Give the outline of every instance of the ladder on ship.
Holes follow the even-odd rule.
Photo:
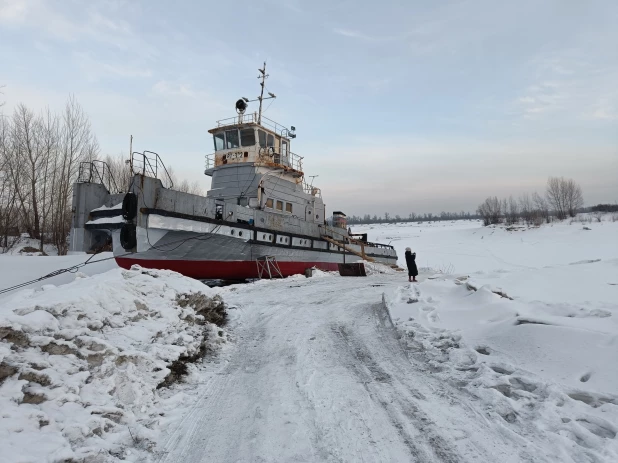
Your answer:
[[[367,256],[364,251],[364,243],[357,242],[361,247],[361,252],[355,250],[347,246],[342,242],[326,236],[322,236],[322,239],[347,251],[369,262],[375,262],[375,259]],[[357,241],[352,239],[348,238],[345,240],[353,243]]]
[[[283,278],[283,276],[275,256],[261,256],[256,259],[257,268],[258,272],[258,278],[262,279],[268,277],[268,279],[277,278],[275,277]]]

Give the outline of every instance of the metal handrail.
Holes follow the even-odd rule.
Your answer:
[[[164,188],[173,189],[173,182],[171,177],[159,155],[157,153],[146,150],[141,153],[136,151],[131,153],[131,163],[132,175],[139,174],[150,177],[157,178],[162,181]],[[149,157],[147,154],[154,155]]]
[[[259,156],[260,160],[271,163],[284,166],[303,173],[302,161],[304,158],[290,151],[285,155],[280,152],[277,152],[271,147],[259,149]]]
[[[312,185],[310,185],[305,182],[303,182],[303,189],[305,193],[320,198],[322,198],[321,191],[321,189]]]
[[[218,128],[223,127],[248,123],[258,123],[258,116],[256,112],[248,114],[240,114],[236,116],[216,121]],[[290,133],[290,129],[262,115],[260,125],[272,131],[279,136],[283,136],[284,132]],[[286,136],[285,138],[290,138]]]
[[[266,148],[259,148],[258,155],[260,161],[283,166],[303,173],[303,167],[302,162],[304,158],[292,152],[288,151],[286,157],[281,153],[276,153],[272,147]],[[216,167],[216,153],[205,154],[205,169],[207,170]]]
[[[109,192],[114,194],[122,192],[118,187],[112,174],[108,164],[106,162],[97,160],[89,161],[81,162],[79,166],[78,183],[95,183],[103,185]]]

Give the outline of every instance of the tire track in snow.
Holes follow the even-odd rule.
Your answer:
[[[383,286],[379,291],[369,286],[366,279],[327,278],[306,280],[265,282],[224,293],[225,301],[244,308],[235,332],[237,347],[222,375],[215,376],[190,413],[166,442],[162,461],[194,463],[210,461],[231,462],[278,462],[282,461],[331,462],[363,461],[370,462],[408,461],[433,462],[495,461],[517,453],[465,404],[459,403],[463,394],[432,376],[426,365],[408,357],[378,291],[392,292],[401,284],[390,275],[372,278]]]
[[[342,349],[351,357],[351,361],[346,364],[352,372],[361,382],[374,402],[385,411],[392,425],[410,452],[415,461],[430,462],[436,461],[452,463],[461,461],[456,452],[438,433],[432,420],[414,404],[417,400],[427,400],[423,395],[402,385],[397,378],[392,376],[382,368],[378,364],[364,340],[370,338],[358,336],[358,327],[349,327],[338,325],[331,328],[334,333],[341,339]],[[366,306],[365,310],[384,330],[384,320],[389,318],[384,313],[384,309],[382,303]],[[403,354],[398,345],[393,350],[387,349],[389,357]],[[388,364],[388,359],[381,358],[383,364]],[[382,340],[384,333],[377,338]],[[391,330],[390,335],[395,335]]]

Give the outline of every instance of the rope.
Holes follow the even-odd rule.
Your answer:
[[[38,282],[66,273],[76,273],[78,269],[79,269],[87,265],[102,262],[120,257],[127,255],[132,253],[128,253],[118,256],[114,256],[103,259],[92,261],[90,260],[99,253],[95,253],[84,262],[75,265],[70,267],[61,269],[55,270],[39,278],[18,284],[11,287],[0,290],[0,295],[7,293],[16,289],[19,289],[34,283]]]

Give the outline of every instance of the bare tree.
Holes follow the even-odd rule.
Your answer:
[[[578,209],[583,206],[583,195],[580,186],[571,179],[566,179],[563,177],[549,177],[547,184],[546,196],[549,204],[553,209],[558,219],[565,219],[568,215],[572,217],[576,215]]]
[[[533,200],[536,209],[540,217],[542,217],[549,224],[551,220],[548,203],[545,197],[541,196],[536,191],[533,195]]]
[[[500,218],[502,214],[502,202],[498,198],[494,196],[495,197],[489,197],[478,207],[477,212],[482,218],[485,226],[492,224],[496,224],[500,223]]]
[[[519,201],[519,205],[522,219],[524,220],[527,225],[534,223],[537,214],[536,213],[533,201],[528,193],[525,193],[520,196]]]
[[[558,219],[561,220],[565,219],[567,214],[566,207],[566,202],[565,191],[563,187],[564,178],[553,177],[549,177],[547,182],[546,195],[548,203],[553,209]]]
[[[56,212],[53,225],[53,241],[60,255],[64,255],[68,250],[67,236],[69,232],[71,215],[69,202],[71,197],[71,188],[77,176],[79,162],[88,159],[93,159],[98,150],[98,143],[92,134],[89,121],[81,106],[77,102],[72,95],[68,100],[62,115],[58,170],[58,180],[55,190]]]
[[[121,154],[117,156],[106,155],[105,162],[109,169],[109,173],[120,192],[128,191],[129,186],[131,179],[131,172],[128,157]]]
[[[511,225],[517,223],[519,220],[519,209],[517,201],[510,195],[508,202],[508,209],[509,210],[505,209],[506,222]],[[506,199],[505,202],[506,205]]]
[[[4,118],[0,118],[0,238],[0,251],[5,252],[11,247],[12,243],[8,238],[14,236],[18,225],[18,218],[16,209],[17,201],[17,197],[13,179],[10,173],[9,165],[12,149],[11,130],[9,121]]]
[[[565,190],[565,201],[566,209],[570,217],[574,217],[577,215],[577,211],[582,207],[584,203],[583,194],[580,186],[571,179],[569,179],[564,183],[563,187]]]

